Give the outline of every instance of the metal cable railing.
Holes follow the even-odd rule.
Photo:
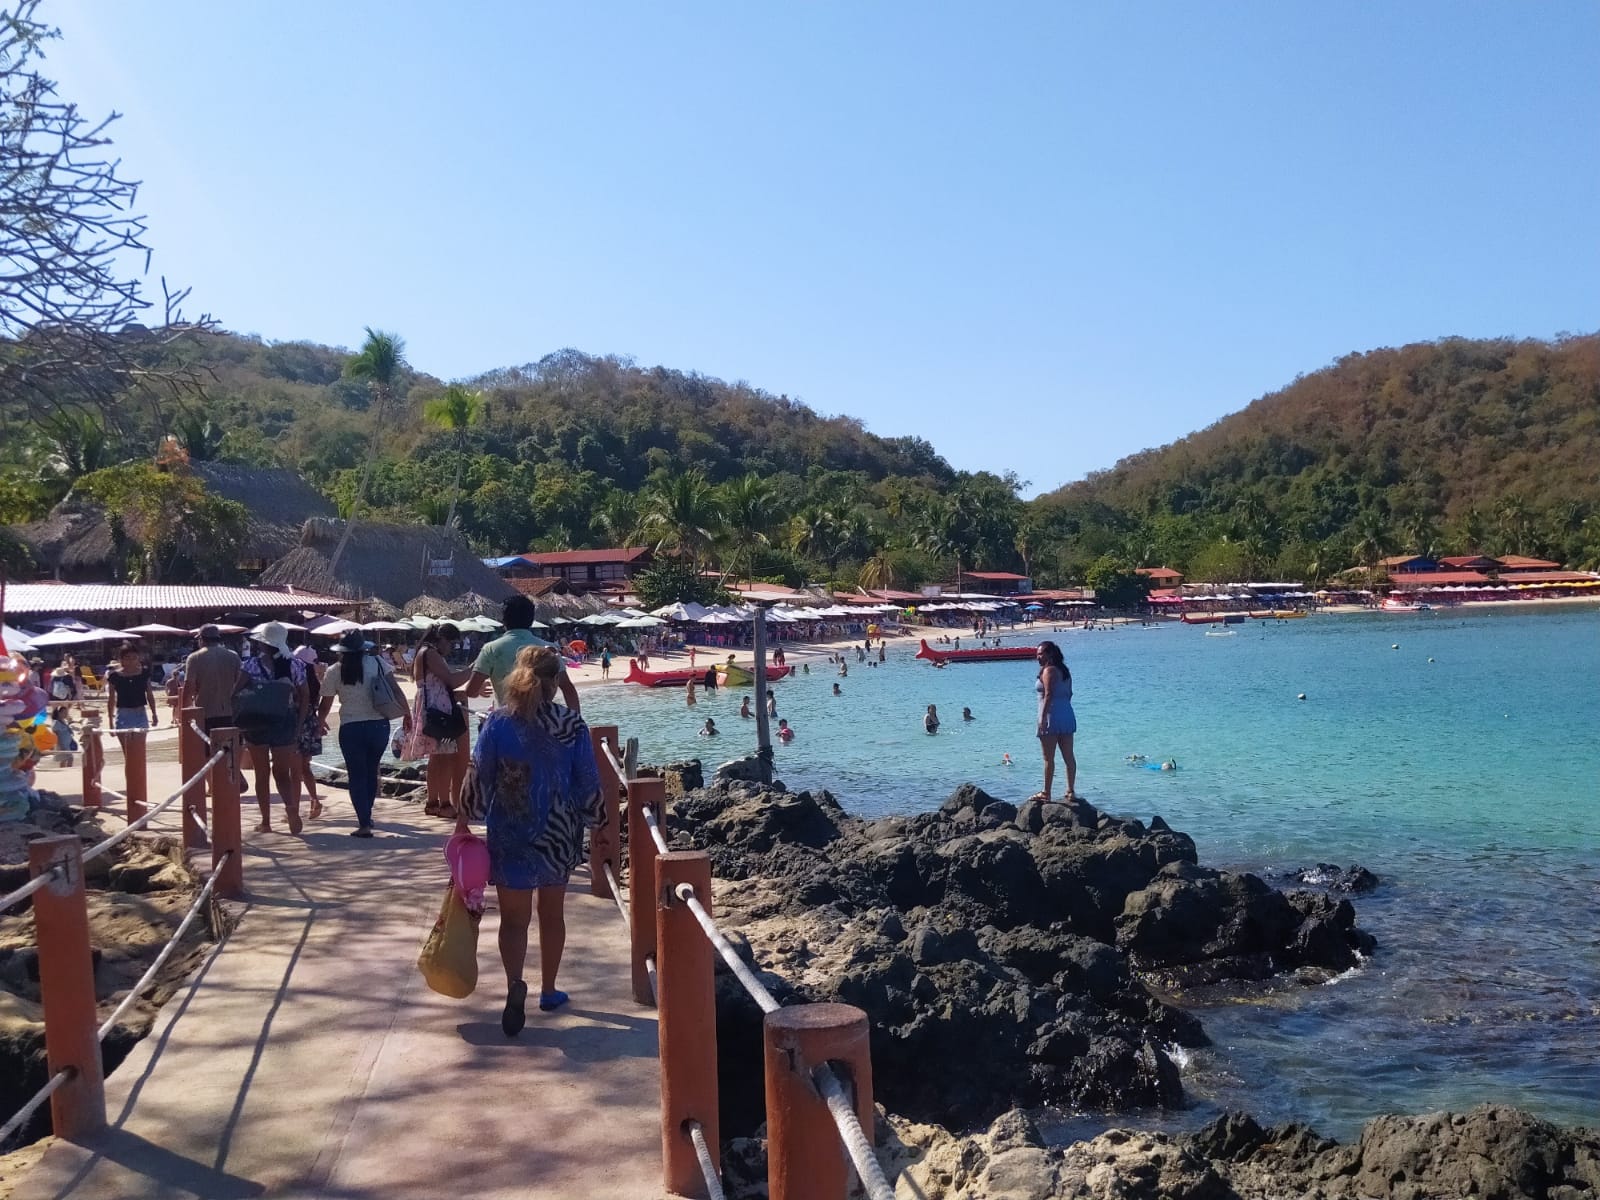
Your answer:
[[[725,937],[696,895],[692,886],[686,883],[675,888],[674,894],[689,909],[713,946],[764,1013],[776,1012],[781,1006]]]
[[[134,1004],[168,959],[210,896],[223,866],[234,853],[230,850],[215,864],[202,889],[181,922],[160,952],[110,1016],[99,1026],[98,1035],[101,1040],[105,1038],[125,1012]]]
[[[184,793],[204,779],[207,774],[226,754],[226,750],[219,750],[193,775],[182,783],[170,796],[135,820],[128,823],[123,829],[94,845],[83,854],[83,861],[88,861],[110,850],[143,828],[158,815],[183,798]]]
[[[631,933],[631,922],[627,908],[622,896],[621,888],[612,867],[611,863],[608,861],[603,864],[605,876],[610,887],[612,897],[626,928]]]
[[[663,835],[659,822],[653,807],[647,806],[643,808],[644,819],[652,839],[659,853],[665,854],[669,852],[670,848]]]
[[[75,1076],[77,1072],[75,1068],[65,1067],[53,1075],[45,1085],[0,1128],[0,1147],[3,1147],[7,1140],[25,1125],[33,1115],[53,1093]]]
[[[697,1121],[692,1120],[686,1125],[706,1187],[708,1200],[725,1200],[725,1193],[710,1152],[702,1125]]]
[[[11,907],[11,906],[41,890],[60,877],[62,872],[60,866],[53,866],[33,878],[27,883],[0,898],[0,912]]]
[[[894,1200],[894,1189],[890,1186],[872,1149],[870,1140],[857,1117],[854,1106],[833,1069],[827,1062],[813,1070],[812,1077],[834,1120],[842,1141],[865,1191],[871,1200]]]

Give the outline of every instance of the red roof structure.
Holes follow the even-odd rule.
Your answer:
[[[518,556],[537,566],[628,564],[649,553],[649,547],[625,547],[619,548],[541,552],[529,551]]]
[[[1495,569],[1500,565],[1498,560],[1487,556],[1478,555],[1444,557],[1438,560],[1442,566],[1447,566],[1455,570],[1470,570],[1483,571]]]
[[[1162,580],[1175,581],[1180,580],[1184,577],[1181,572],[1163,566],[1159,567],[1136,568],[1136,573],[1154,580]]]
[[[1019,582],[1027,580],[1029,576],[1005,572],[971,571],[964,571],[963,576],[970,578],[1001,582]]]
[[[1553,571],[1521,571],[1491,581],[1484,573],[1467,571],[1412,573],[1393,577],[1391,582],[1394,586],[1407,589],[1423,589],[1450,586],[1480,586],[1488,589],[1516,584],[1548,584],[1581,583],[1597,580],[1599,576],[1587,572]]]
[[[1538,571],[1560,570],[1562,564],[1556,562],[1518,555],[1506,555],[1499,560],[1502,571],[1514,571],[1520,574],[1525,571],[1533,570]]]

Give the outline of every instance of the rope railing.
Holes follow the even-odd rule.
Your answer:
[[[659,854],[669,853],[670,848],[664,837],[653,806],[646,806],[644,810],[644,819],[651,837]]]
[[[211,737],[199,722],[192,720],[188,721],[188,727],[208,748],[211,744]]]
[[[687,1128],[705,1185],[708,1200],[725,1200],[725,1194],[716,1165],[712,1157],[706,1139],[703,1127],[699,1121],[691,1120],[687,1124]]]
[[[711,944],[764,1013],[776,1012],[781,1005],[740,956],[702,904],[689,884],[680,884],[673,893],[692,913]]]
[[[865,1012],[850,1005],[829,1003],[782,1005],[718,925],[713,914],[711,860],[705,850],[673,849],[667,838],[666,779],[636,773],[637,742],[630,738],[626,755],[620,757],[615,727],[594,730],[603,794],[611,805],[626,795],[629,868],[625,899],[614,868],[616,847],[598,828],[591,858],[597,896],[603,888],[616,905],[629,935],[635,1000],[657,1008],[661,1058],[664,1171],[667,1192],[717,1200],[726,1195],[718,1173],[720,1157],[715,963],[719,956],[762,1012],[768,1120],[768,1193],[772,1200],[845,1196],[855,1176],[868,1200],[891,1200],[894,1194],[872,1149],[873,1108],[870,1033]]]
[[[210,897],[223,866],[234,855],[232,850],[225,853],[209,874],[203,887],[188,911],[165,945],[140,978],[130,989],[116,1009],[99,1026],[98,1037],[103,1040],[154,979],[173,952]]]
[[[894,1189],[890,1186],[872,1149],[870,1141],[858,1118],[851,1100],[830,1064],[824,1062],[813,1071],[812,1078],[830,1113],[864,1190],[871,1200],[894,1200]]]
[[[53,867],[0,898],[0,911],[4,910],[39,891],[61,877],[61,868]]]
[[[0,1128],[0,1150],[11,1136],[24,1127],[38,1109],[62,1086],[73,1078],[77,1073],[74,1067],[65,1067],[55,1073],[39,1091],[9,1119]]]
[[[131,821],[123,828],[85,851],[83,857],[86,862],[105,853],[147,826],[155,817],[183,798],[185,792],[205,779],[211,769],[226,756],[227,750],[217,750],[200,769],[182,783],[169,797],[149,809],[141,816]]]

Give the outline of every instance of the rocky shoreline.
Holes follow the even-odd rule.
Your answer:
[[[1248,1117],[1230,1115],[1188,1136],[1113,1131],[1067,1148],[1046,1148],[1026,1110],[1040,1106],[1109,1112],[1184,1106],[1175,1048],[1208,1044],[1202,1024],[1177,1005],[1185,988],[1275,980],[1316,984],[1358,965],[1375,948],[1343,894],[1368,890],[1378,882],[1367,871],[1317,864],[1279,890],[1257,876],[1201,867],[1192,840],[1155,817],[1149,824],[1101,812],[1088,804],[1015,806],[964,784],[935,812],[869,821],[849,816],[830,795],[728,779],[703,788],[698,763],[668,766],[673,845],[706,849],[712,859],[720,921],[781,1002],[842,1000],[865,1009],[871,1022],[875,1095],[886,1112],[879,1134],[885,1164],[905,1169],[902,1195],[923,1197],[1124,1196],[1128,1197],[1534,1195],[1574,1200],[1600,1186],[1600,1143],[1587,1131],[1565,1133],[1511,1109],[1479,1109],[1466,1116],[1388,1117],[1372,1122],[1358,1145],[1340,1147],[1299,1126],[1263,1131]],[[730,973],[719,970],[717,985],[722,1123],[731,1178],[754,1185],[763,1176],[762,1083],[758,1047],[762,1016]],[[1425,1163],[1405,1146],[1436,1143],[1448,1148]],[[1465,1180],[1489,1181],[1511,1181],[1469,1193]]]

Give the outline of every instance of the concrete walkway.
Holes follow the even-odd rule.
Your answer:
[[[479,939],[480,988],[464,1002],[430,992],[415,968],[417,952],[443,897],[445,823],[423,817],[417,807],[380,801],[377,840],[348,838],[353,823],[344,793],[329,791],[326,815],[301,837],[249,834],[244,878],[249,895],[234,931],[160,1015],[152,1032],[107,1082],[110,1129],[90,1145],[55,1144],[16,1187],[14,1199],[305,1196],[433,1200],[443,1197],[649,1197],[662,1195],[656,1015],[630,998],[627,938],[614,904],[590,897],[583,871],[572,879],[561,984],[574,998],[567,1011],[544,1015],[531,1003],[528,1026],[517,1040],[505,1039],[498,1025],[504,993],[493,908],[485,915]],[[151,763],[151,802],[173,790],[177,770]],[[537,952],[531,944],[527,974],[537,995]],[[253,797],[246,797],[245,829],[253,828]]]

